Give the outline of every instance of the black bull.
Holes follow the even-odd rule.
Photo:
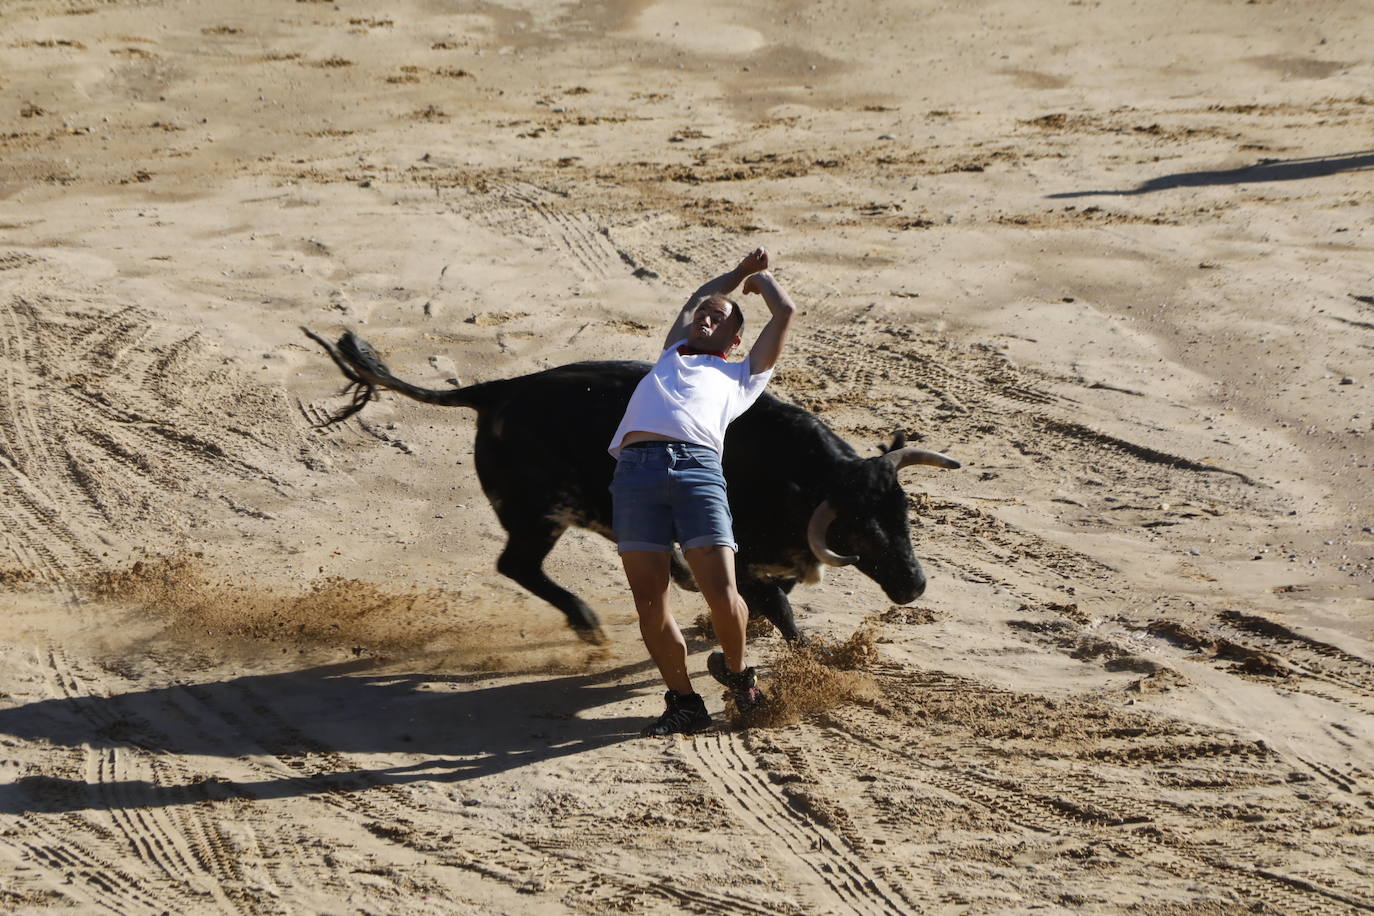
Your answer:
[[[523,376],[446,390],[424,389],[396,378],[366,342],[346,332],[334,346],[304,328],[309,337],[323,346],[350,382],[353,401],[327,422],[338,422],[361,410],[380,386],[425,403],[473,408],[479,414],[474,456],[479,482],[509,537],[497,564],[497,570],[562,611],[577,634],[593,642],[602,638],[597,615],[582,600],[547,577],[542,563],[570,524],[612,537],[610,483],[615,464],[606,449],[635,387],[651,366],[638,361],[594,361],[575,363]],[[906,499],[897,472],[910,463],[957,468],[959,463],[942,455],[905,446],[900,432],[886,454],[864,459],[813,414],[766,393],[728,428],[723,466],[739,552],[736,557],[737,586],[752,615],[769,619],[788,640],[800,637],[787,596],[798,581],[817,582],[820,564],[853,565],[880,585],[890,600],[903,605],[922,595],[927,582],[911,546]],[[672,574],[680,586],[694,588],[689,572],[675,554]]]

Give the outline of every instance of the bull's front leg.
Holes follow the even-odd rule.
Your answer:
[[[795,622],[790,604],[784,589],[777,584],[749,578],[741,578],[736,587],[748,606],[751,616],[761,616],[770,621],[784,638],[790,642],[798,642],[802,638]]]

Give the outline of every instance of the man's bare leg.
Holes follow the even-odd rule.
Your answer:
[[[730,547],[717,545],[687,549],[683,554],[710,609],[713,627],[724,654],[728,670],[738,673],[745,668],[746,631],[748,608],[736,589],[734,552]]]
[[[636,606],[642,638],[667,687],[679,694],[694,693],[687,670],[687,646],[677,623],[668,609],[668,590],[670,579],[669,554],[651,551],[626,551],[620,555]]]

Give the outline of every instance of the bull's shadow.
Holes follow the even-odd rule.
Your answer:
[[[0,735],[72,748],[135,748],[154,753],[245,759],[276,758],[253,778],[225,779],[215,773],[187,775],[182,784],[164,785],[137,779],[91,783],[81,780],[32,775],[0,787],[0,813],[171,806],[234,797],[255,800],[345,792],[423,781],[457,782],[610,745],[635,736],[645,719],[582,714],[623,700],[656,680],[648,661],[606,671],[469,689],[453,689],[486,676],[383,673],[365,661],[132,692],[107,697],[81,696],[48,699],[0,710]],[[373,768],[339,768],[337,754],[400,754],[406,764]]]
[[[1176,173],[1150,179],[1131,189],[1074,191],[1046,195],[1050,200],[1094,196],[1135,196],[1178,188],[1297,180],[1327,176],[1344,172],[1374,169],[1374,149],[1346,154],[1282,160],[1265,160],[1253,165],[1228,170],[1210,170]]]

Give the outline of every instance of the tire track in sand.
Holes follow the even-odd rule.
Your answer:
[[[94,559],[94,553],[83,544],[84,538],[64,520],[58,503],[27,471],[27,467],[51,465],[51,444],[44,434],[34,403],[35,396],[42,398],[43,381],[31,363],[32,305],[17,295],[0,302],[0,365],[4,367],[3,398],[0,402],[0,492],[0,514],[3,543],[22,569],[35,573],[49,583],[62,583],[66,571]]]
[[[511,182],[494,185],[489,199],[479,206],[476,217],[502,233],[551,243],[571,264],[576,272],[585,279],[606,279],[629,271],[621,253],[586,211],[567,202],[568,194],[525,182]]]
[[[1286,690],[1304,693],[1345,707],[1367,718],[1374,716],[1374,663],[1316,639],[1308,637],[1261,616],[1229,610],[1217,614],[1215,627],[1199,628],[1167,619],[1155,620],[1138,627],[1141,632],[1179,648],[1200,653],[1214,666],[1222,667],[1240,676]]]
[[[197,803],[209,800],[208,793],[173,755],[163,752],[169,740],[134,710],[124,709],[116,693],[108,689],[104,678],[85,670],[58,648],[51,647],[42,654],[55,693],[70,702],[104,744],[85,744],[84,779],[100,819],[108,818],[113,828],[109,841],[126,847],[149,871],[149,879],[185,899],[173,909],[191,902],[198,906],[212,900],[218,912],[251,912],[224,890],[242,885],[242,873],[217,826],[205,820]],[[179,803],[169,805],[161,795],[180,796]],[[90,816],[67,815],[85,821]]]
[[[17,829],[0,831],[0,838],[26,866],[39,873],[27,880],[43,883],[60,896],[89,911],[104,910],[124,914],[163,913],[181,911],[199,901],[199,897],[182,898],[153,872],[126,862],[127,836],[77,811],[66,810],[73,801],[85,802],[78,794],[82,787],[82,767],[78,762],[69,778],[45,774],[30,790],[30,799],[17,818]],[[54,652],[44,652],[36,659],[37,667],[46,672],[50,695],[73,701],[71,708],[99,732],[100,726],[114,724],[94,711],[91,703],[80,702],[79,686]],[[87,743],[83,749],[72,749],[79,759],[98,752]],[[43,811],[50,796],[60,803],[57,811]],[[141,858],[136,865],[147,865]]]
[[[768,775],[743,748],[739,737],[726,733],[713,733],[684,742],[684,752],[706,782],[737,819],[776,848],[784,860],[791,860],[795,874],[809,876],[810,904],[821,903],[826,910],[859,914],[898,914],[912,912],[904,901],[840,835],[792,807],[776,790]]]
[[[737,905],[728,896],[674,886],[647,876],[624,874],[606,866],[538,847],[519,838],[467,823],[456,829],[450,813],[427,809],[405,788],[349,756],[321,743],[274,709],[272,698],[246,682],[225,682],[214,685],[179,685],[169,691],[168,710],[203,741],[225,748],[227,771],[253,786],[238,790],[242,811],[238,824],[263,816],[255,798],[259,785],[278,795],[276,784],[290,783],[293,791],[333,810],[334,844],[345,849],[358,845],[362,834],[426,855],[441,865],[463,869],[526,893],[549,893],[557,895],[603,896],[607,887],[621,896],[652,895],[662,897],[689,912],[763,916],[769,909]],[[280,888],[300,883],[298,875],[311,873],[290,863],[263,863]],[[275,842],[275,835],[288,827],[268,823],[253,827],[259,842],[266,841],[288,851],[292,844]],[[355,885],[351,876],[336,869],[336,879]],[[301,862],[298,849],[285,857]],[[328,855],[337,855],[339,851],[330,845]]]
[[[1233,610],[1220,612],[1218,619],[1222,625],[1239,633],[1262,651],[1272,652],[1282,661],[1310,678],[1322,681],[1348,694],[1354,694],[1343,700],[1348,705],[1358,705],[1367,714],[1374,714],[1374,661],[1354,654],[1331,644],[1299,632],[1265,617]]]
[[[620,895],[655,895],[690,913],[754,916],[776,913],[775,909],[714,891],[683,887],[669,880],[621,871],[604,862],[592,863],[579,857],[511,835],[465,823],[459,831],[448,814],[419,806],[413,794],[372,772],[347,755],[321,744],[276,712],[270,699],[249,685],[236,685],[232,697],[189,687],[187,692],[236,733],[250,734],[275,764],[311,790],[320,802],[332,806],[375,837],[434,857],[443,864],[468,870],[526,893],[558,891],[559,895],[602,896],[597,889],[607,885]],[[279,780],[282,775],[275,767],[270,772]]]
[[[188,774],[158,758],[117,746],[87,749],[87,781],[104,804],[104,810],[137,858],[183,892],[205,902],[213,900],[218,912],[249,912],[224,893],[225,879],[236,882],[241,876],[215,827],[199,820],[195,802],[205,800],[205,794],[187,785]],[[167,792],[182,796],[181,804],[169,805],[162,801],[152,804],[155,795]]]
[[[1066,836],[1107,845],[1132,862],[1158,862],[1160,852],[1176,857],[1173,874],[1185,863],[1193,873],[1193,880],[1205,885],[1228,887],[1278,912],[1320,915],[1374,912],[1374,899],[1261,866],[1261,854],[1251,845],[1229,839],[1217,841],[1195,841],[1174,825],[1155,823],[1156,812],[1125,797],[1096,794],[1092,802],[1074,800],[1075,780],[1056,772],[1055,781],[1048,785],[957,764],[937,762],[943,757],[919,739],[903,733],[899,724],[870,710],[846,709],[843,722],[832,717],[832,740],[867,746],[872,751],[898,758],[913,780],[971,803],[1028,830],[1044,836]]]
[[[22,820],[25,839],[18,844],[26,862],[49,873],[49,883],[64,896],[69,897],[89,911],[104,910],[119,914],[161,914],[183,910],[176,900],[169,900],[160,893],[161,889],[149,885],[148,876],[134,874],[116,865],[119,854],[106,855],[90,848],[64,823],[61,830],[53,829],[45,819],[26,815]]]
[[[263,499],[285,498],[299,462],[309,462],[321,445],[294,417],[284,392],[238,371],[224,368],[212,345],[197,334],[182,334],[160,327],[154,316],[137,306],[102,306],[32,291],[37,283],[0,283],[0,552],[0,567],[16,565],[33,578],[60,586],[81,570],[98,565],[101,551],[124,540],[119,532],[135,525],[147,532],[151,544],[184,531],[187,520],[209,518],[206,496],[217,480],[229,479],[254,485]]]

